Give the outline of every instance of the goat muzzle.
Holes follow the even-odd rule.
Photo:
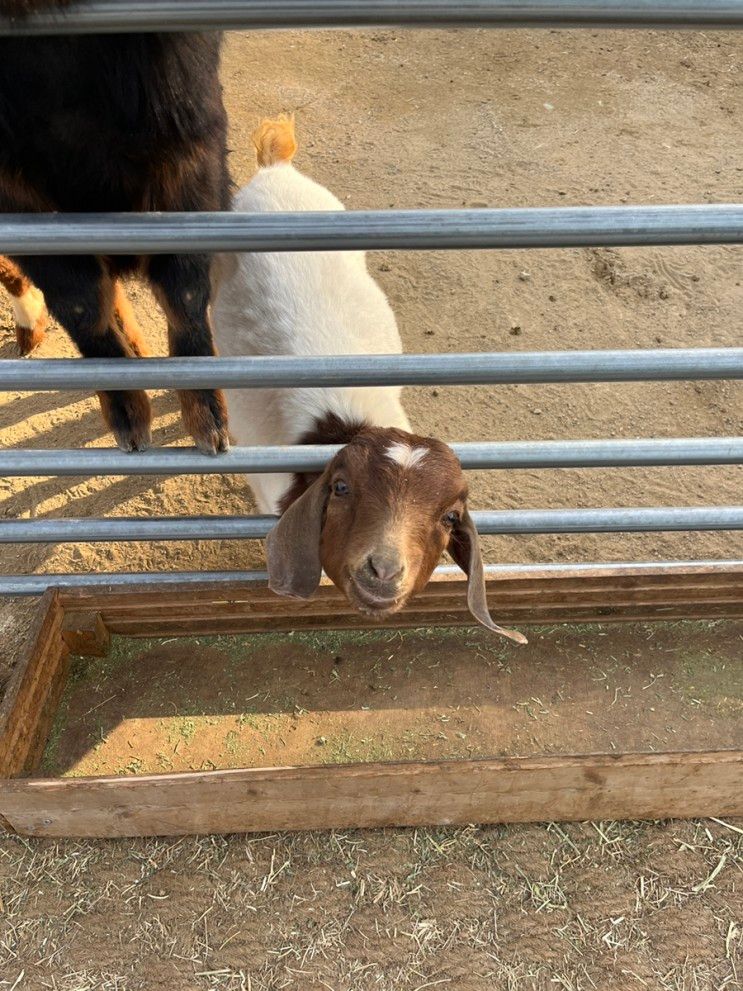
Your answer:
[[[384,548],[369,553],[358,566],[350,571],[348,592],[349,596],[359,608],[368,613],[384,614],[395,611],[401,607],[407,597],[406,579],[407,569],[404,559],[396,550]]]

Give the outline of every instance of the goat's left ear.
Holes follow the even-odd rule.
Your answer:
[[[305,599],[311,597],[318,587],[321,578],[320,543],[323,518],[329,492],[327,472],[322,474],[284,513],[266,538],[266,553],[269,577],[269,588],[278,595]]]
[[[470,611],[475,619],[488,629],[521,644],[527,644],[527,639],[519,632],[503,628],[495,624],[488,610],[484,572],[478,534],[471,516],[466,507],[453,530],[448,549],[453,559],[468,576],[467,604]]]

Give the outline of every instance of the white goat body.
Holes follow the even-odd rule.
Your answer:
[[[218,286],[213,306],[214,330],[219,353],[225,356],[256,355],[293,355],[300,356],[401,353],[402,346],[394,315],[385,295],[367,270],[365,253],[358,251],[318,252],[244,253],[219,259]],[[238,446],[294,445],[329,413],[345,422],[411,429],[400,401],[400,387],[334,388],[321,388],[228,390],[231,431]],[[258,213],[344,210],[342,203],[329,191],[301,173],[279,152],[273,154],[264,134],[268,121],[255,136],[260,160],[269,161],[234,198],[233,210]],[[286,474],[251,474],[248,478],[261,513],[276,513],[293,476]],[[291,126],[291,122],[279,121],[272,126]]]

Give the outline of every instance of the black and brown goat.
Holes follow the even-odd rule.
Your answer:
[[[71,212],[208,211],[229,208],[229,180],[226,162],[226,119],[218,73],[221,36],[217,34],[151,34],[8,37],[0,38],[0,211],[10,213]],[[0,281],[17,300],[34,287],[39,291],[37,311],[16,307],[17,334],[22,351],[29,352],[43,337],[44,302],[86,357],[137,358],[145,348],[117,278],[136,271],[148,279],[168,320],[170,354],[181,356],[206,356],[214,353],[209,314],[211,258],[206,254],[150,256],[15,256],[0,263]],[[139,451],[150,444],[150,405],[144,391],[119,391],[99,394],[104,415],[121,448]],[[220,392],[203,390],[179,393],[185,426],[201,449],[212,454],[228,447],[226,408]],[[63,0],[0,0],[0,15],[20,16],[36,9],[65,7]]]

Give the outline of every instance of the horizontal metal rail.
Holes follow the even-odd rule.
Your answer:
[[[743,243],[743,204],[712,204],[700,205],[542,207],[490,209],[347,211],[272,213],[236,213],[0,214],[0,253],[16,255],[145,254],[228,251],[275,252],[284,251],[408,249],[504,249]]]
[[[79,450],[0,450],[0,477],[157,475],[292,472],[320,471],[341,447],[337,445],[235,447],[219,458],[203,454],[194,448],[158,448],[132,455],[113,448],[91,448]],[[721,438],[673,439],[455,443],[451,445],[465,469],[582,468],[656,466],[743,464],[743,437]]]
[[[176,30],[181,31],[202,30],[211,28],[252,29],[300,27],[354,27],[378,25],[412,26],[477,25],[500,27],[736,27],[743,23],[743,5],[737,0],[549,0],[458,0],[320,0],[131,0],[92,0],[86,3],[73,3],[65,13],[45,12],[19,22],[0,21],[0,33],[101,33]]]
[[[717,507],[692,507],[553,510],[511,510],[474,512],[473,517],[479,532],[486,535],[517,534],[743,530],[743,506],[721,506]],[[276,516],[225,517],[216,515],[199,517],[127,518],[82,518],[7,520],[0,523],[0,543],[63,543],[117,541],[263,539],[276,523]]]
[[[269,577],[265,570],[218,572],[145,572],[75,573],[53,573],[26,575],[0,574],[0,596],[40,595],[50,588],[86,589],[159,588],[184,584],[198,585],[203,584],[265,583]],[[501,565],[485,565],[485,573],[492,578],[501,574],[554,572],[566,577],[593,571],[603,574],[622,573],[627,569],[669,572],[686,571],[690,568],[743,568],[743,559],[718,561],[707,560],[683,561],[618,562],[575,564]],[[434,569],[437,575],[446,576],[459,574],[459,568],[453,565],[443,565]]]
[[[91,390],[242,388],[356,387],[380,385],[464,385],[727,379],[743,379],[743,348],[672,349],[571,351],[408,355],[286,356],[226,358],[64,359],[37,360],[9,359],[0,361],[0,391]]]

